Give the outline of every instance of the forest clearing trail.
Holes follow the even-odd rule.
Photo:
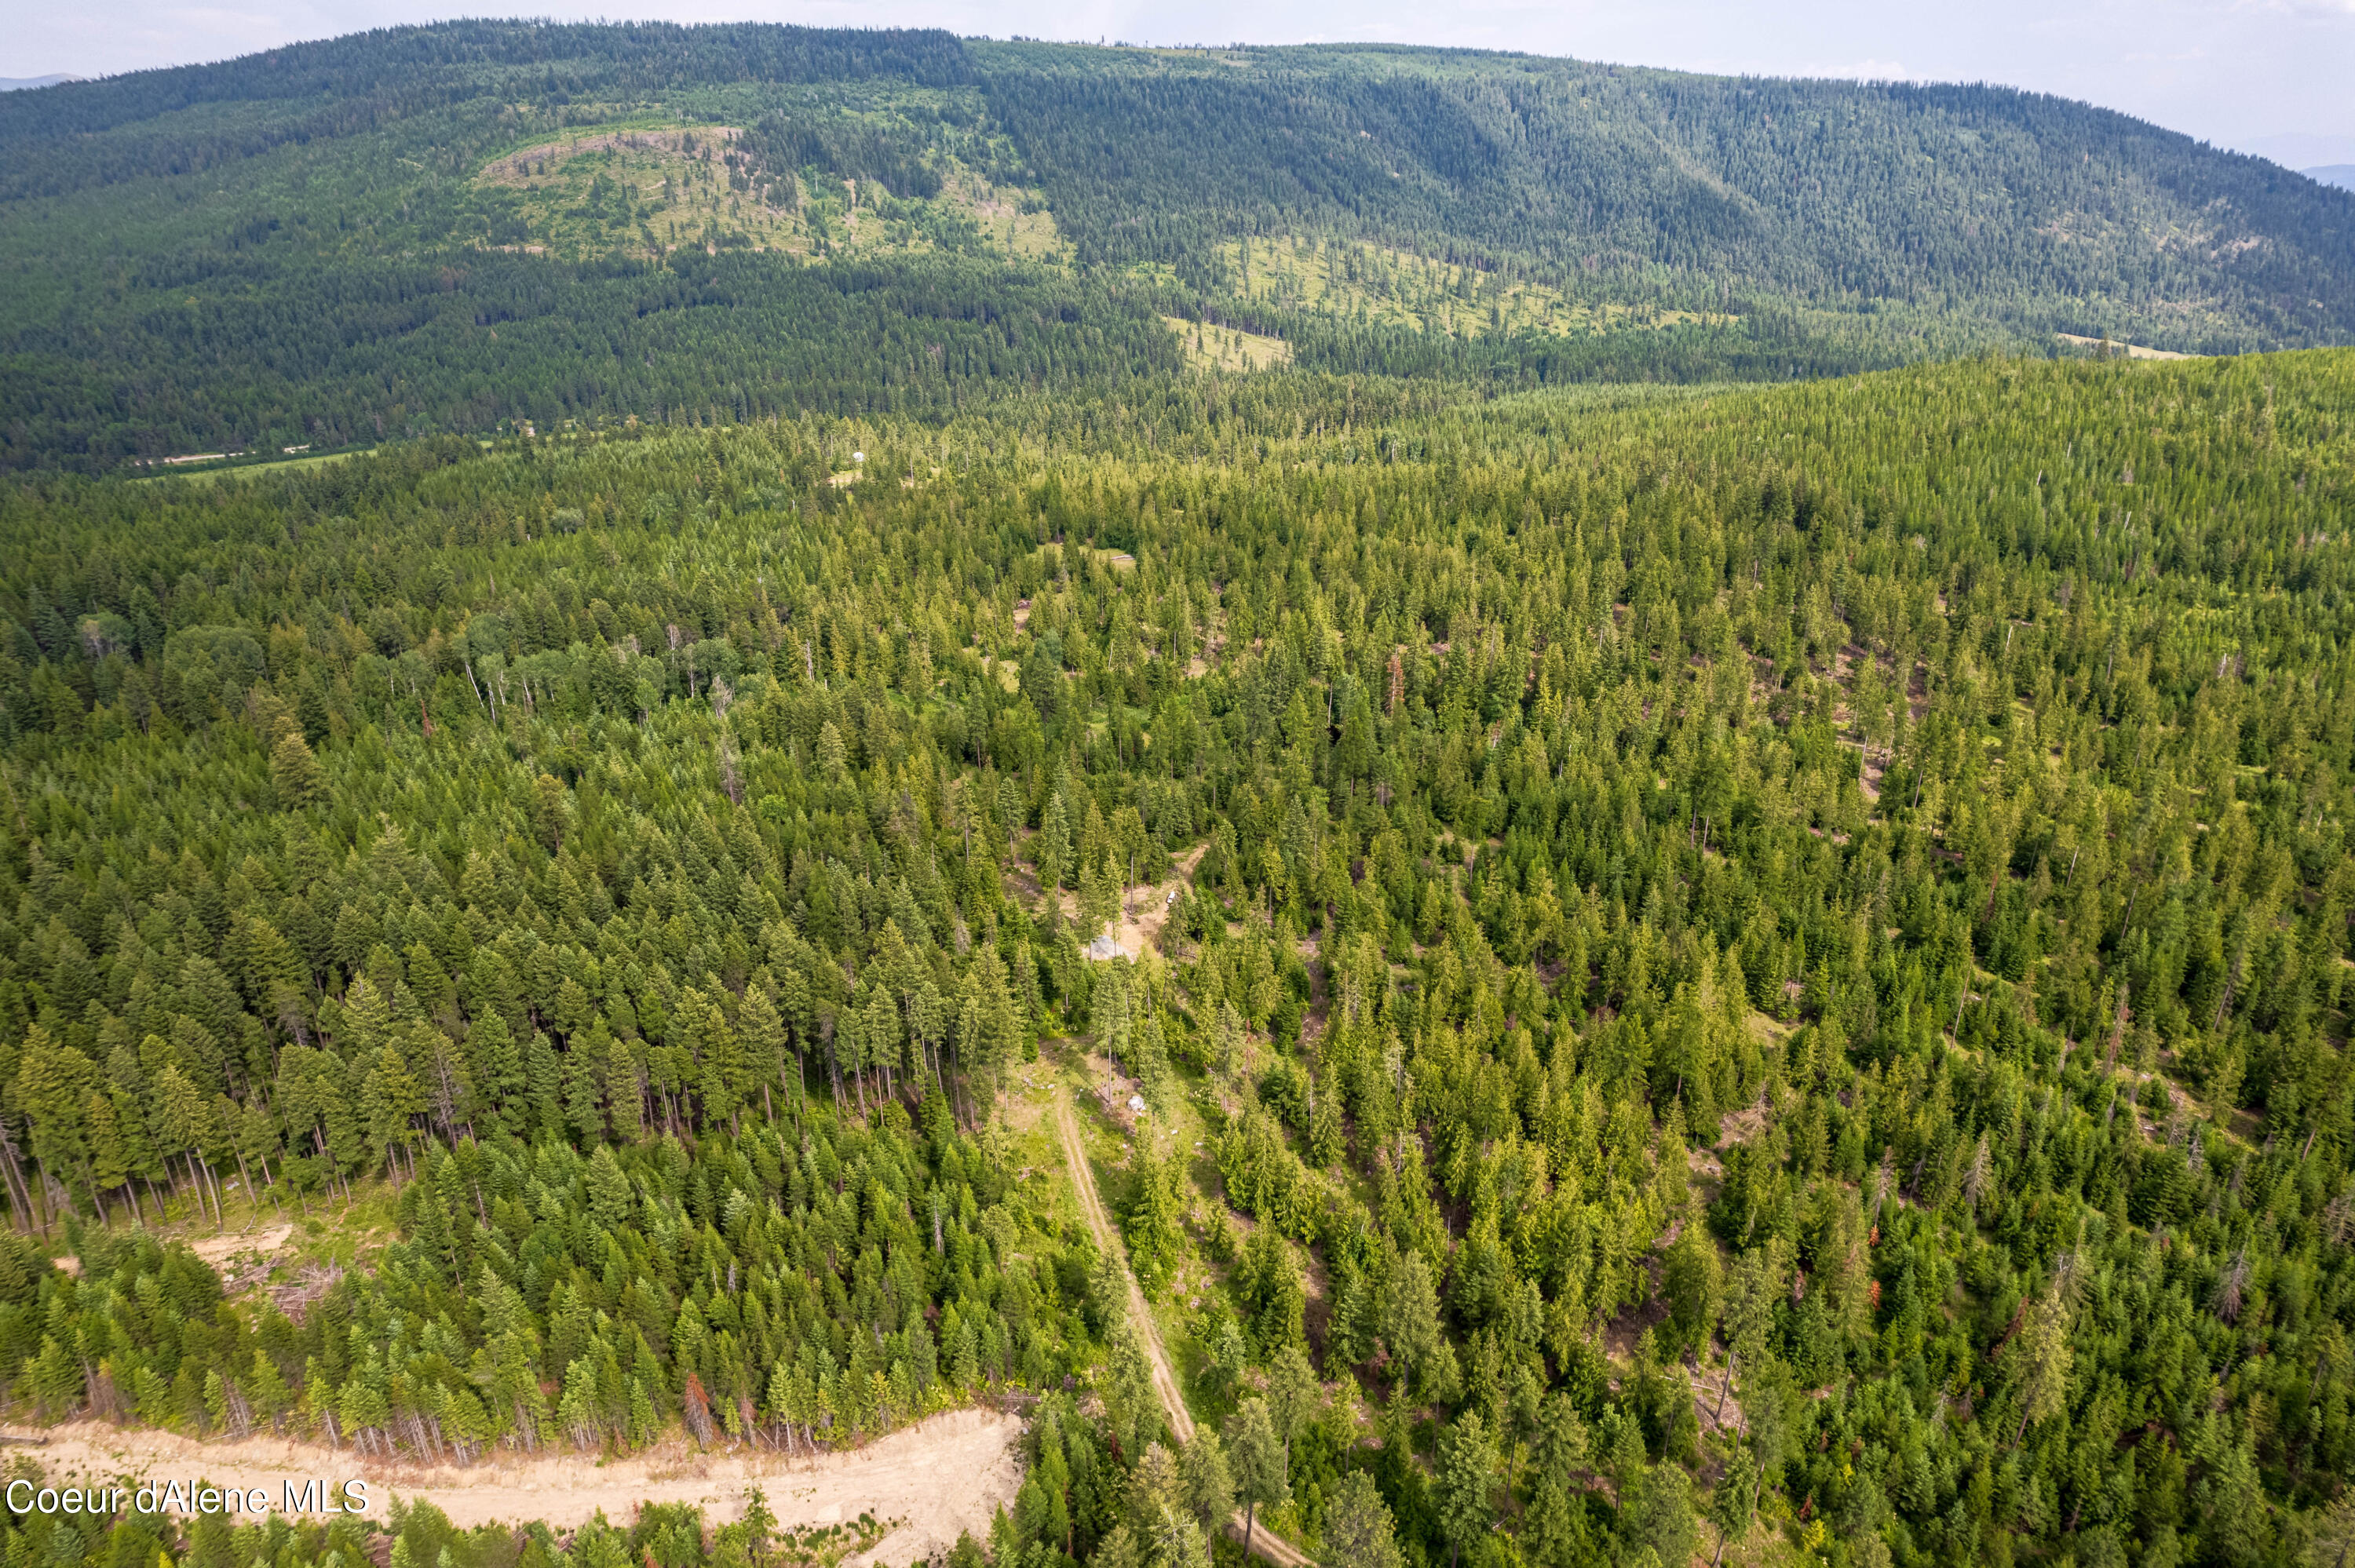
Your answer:
[[[1122,1260],[1131,1320],[1138,1326],[1150,1361],[1153,1383],[1178,1441],[1182,1445],[1193,1437],[1194,1422],[1185,1404],[1141,1287],[1127,1264],[1117,1232],[1098,1194],[1068,1096],[1058,1094],[1054,1103],[1059,1135],[1085,1219],[1100,1249]]]
[[[737,1448],[698,1453],[681,1440],[607,1461],[551,1448],[534,1456],[503,1455],[471,1465],[366,1458],[355,1451],[266,1436],[202,1442],[165,1432],[81,1421],[46,1429],[9,1425],[0,1434],[41,1445],[16,1450],[42,1467],[54,1485],[69,1476],[104,1480],[127,1473],[266,1490],[274,1510],[286,1482],[325,1478],[331,1489],[351,1476],[369,1481],[368,1518],[380,1521],[390,1499],[431,1502],[460,1527],[540,1520],[559,1531],[576,1528],[602,1510],[611,1521],[627,1523],[640,1502],[699,1504],[715,1525],[740,1518],[746,1487],[759,1485],[783,1529],[853,1522],[862,1511],[895,1527],[857,1563],[907,1563],[946,1555],[963,1531],[985,1541],[996,1508],[1012,1505],[1022,1478],[1018,1416],[967,1407],[879,1437],[860,1449],[792,1457],[774,1450]]]
[[[1128,1266],[1118,1234],[1098,1193],[1068,1093],[1059,1093],[1053,1100],[1058,1131],[1082,1213],[1100,1249],[1121,1260],[1131,1319],[1138,1328],[1150,1364],[1153,1383],[1175,1436],[1181,1445],[1190,1440],[1195,1428],[1141,1287]],[[1249,1531],[1252,1552],[1283,1568],[1311,1568],[1312,1560],[1260,1524]],[[1245,1534],[1245,1517],[1238,1511],[1230,1521],[1230,1530],[1240,1539]]]

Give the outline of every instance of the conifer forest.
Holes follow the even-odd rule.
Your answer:
[[[976,1409],[1011,1415],[1007,1495],[936,1558],[954,1568],[2340,1568],[2355,1552],[2355,197],[2094,109],[1995,90],[1744,81],[1439,51],[1320,49],[1183,56],[901,34],[460,23],[0,98],[0,1406],[9,1434],[293,1444],[378,1475],[751,1456],[775,1475],[722,1509],[619,1495],[587,1521],[457,1522],[429,1500],[353,1517],[0,1510],[8,1568],[828,1568],[895,1557],[888,1519],[818,1527],[792,1515],[792,1476]],[[2264,244],[2128,243],[2194,207]],[[9,1474],[62,1485],[33,1446]],[[2065,266],[2035,224],[2066,209]]]

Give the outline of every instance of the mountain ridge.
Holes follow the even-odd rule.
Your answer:
[[[2050,355],[2065,334],[2211,354],[2355,342],[2355,196],[2105,110],[2006,89],[1713,77],[1528,56],[1373,45],[1182,51],[964,39],[943,31],[463,22],[361,34],[0,100],[0,464],[101,466],[129,458],[587,418],[924,406],[1081,378],[1102,389],[1182,367],[1164,322],[1214,323],[1285,343],[1290,373],[1464,376],[1505,387],[1571,380],[1786,379],[1983,350]],[[805,302],[823,296],[922,298],[993,341],[966,354],[936,335],[880,380],[858,338],[900,332],[904,310],[868,329]],[[785,335],[755,344],[721,313],[744,303]],[[803,277],[855,261],[871,281]]]

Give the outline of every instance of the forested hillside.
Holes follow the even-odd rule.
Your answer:
[[[0,96],[0,463],[69,467],[601,420],[677,423],[796,413],[934,418],[1014,389],[1140,397],[1182,358],[1172,320],[1280,337],[1295,369],[1443,378],[1499,391],[1566,382],[1777,380],[1884,366],[1991,345],[2050,354],[2060,332],[2203,354],[2343,343],[2355,336],[2355,196],[2084,105],[1994,90],[1722,79],[1520,57],[1355,47],[1197,53],[964,41],[943,33],[466,22],[369,33],[233,60]]]
[[[0,1265],[0,1381],[16,1409],[446,1457],[688,1440],[829,1448],[977,1395],[1032,1399],[1028,1481],[975,1561],[1191,1568],[1235,1505],[1332,1564],[1687,1563],[2270,1564],[2348,1541],[2355,1084],[2346,1072],[2352,360],[2318,354],[2166,365],[1971,361],[1789,388],[1476,397],[1433,383],[1295,376],[1178,383],[1165,403],[1114,409],[1040,394],[942,417],[409,443],[334,465],[203,481],[48,478],[0,492],[0,1168],[16,1231]],[[1118,1271],[1041,1163],[1029,1079],[1082,1066],[1148,1113],[1096,1125],[1126,1244],[1199,1428],[1182,1446],[1165,1423]],[[741,1563],[783,1553],[762,1531],[652,1512],[629,1530],[453,1535],[424,1514],[401,1526],[407,1562]],[[12,1519],[12,1561],[351,1562],[357,1528],[68,1522]],[[363,1267],[232,1289],[174,1238],[271,1202],[333,1226],[376,1213],[395,1234]],[[1134,962],[1082,955],[1135,885],[1170,885],[1169,921]]]

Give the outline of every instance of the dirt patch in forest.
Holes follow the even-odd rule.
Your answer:
[[[1160,882],[1135,886],[1123,895],[1121,917],[1108,927],[1114,950],[1107,951],[1098,945],[1104,934],[1082,932],[1083,956],[1092,960],[1106,961],[1114,957],[1138,960],[1148,948],[1156,949],[1178,896],[1192,887],[1192,874],[1209,848],[1207,841],[1173,860],[1170,875]],[[1035,874],[1016,863],[1001,873],[1002,886],[1027,907],[1036,908],[1043,899]],[[1061,917],[1076,927],[1082,922],[1079,897],[1075,892],[1059,889],[1057,897]]]
[[[1121,917],[1113,928],[1114,942],[1121,955],[1135,959],[1150,948],[1156,948],[1176,901],[1192,887],[1192,874],[1209,848],[1207,841],[1174,859],[1170,875],[1163,881],[1136,887],[1123,899]]]
[[[2056,332],[2056,339],[2079,349],[2105,350],[2109,354],[2131,359],[2160,361],[2181,360],[2198,356],[2174,351],[2167,351],[2138,344],[2121,343],[2112,340]]]
[[[1668,1305],[1659,1287],[1661,1258],[1649,1253],[1635,1261],[1652,1279],[1642,1304],[1630,1307],[1604,1325],[1602,1336],[1606,1360],[1614,1367],[1633,1367],[1637,1340],[1646,1330],[1657,1329],[1668,1319]]]
[[[1697,1424],[1704,1439],[1722,1431],[1738,1438],[1747,1436],[1746,1418],[1737,1396],[1726,1382],[1723,1368],[1711,1367],[1697,1370],[1680,1363],[1679,1368],[1696,1401]]]
[[[283,1245],[293,1232],[292,1224],[282,1224],[254,1232],[225,1233],[196,1238],[188,1243],[191,1252],[216,1269],[247,1253],[265,1257]]]
[[[904,1564],[946,1554],[963,1531],[985,1540],[996,1509],[1012,1504],[1021,1480],[1018,1416],[986,1409],[961,1409],[885,1436],[858,1449],[810,1457],[738,1446],[702,1453],[679,1439],[627,1457],[604,1460],[553,1447],[536,1456],[506,1454],[471,1465],[384,1460],[267,1436],[217,1443],[84,1421],[48,1429],[0,1428],[41,1444],[20,1450],[55,1482],[70,1475],[102,1480],[131,1474],[266,1489],[273,1507],[282,1500],[283,1482],[357,1476],[370,1482],[368,1517],[378,1519],[392,1497],[432,1503],[460,1526],[542,1520],[559,1530],[578,1527],[601,1511],[612,1521],[627,1521],[641,1503],[696,1502],[713,1524],[740,1517],[747,1487],[759,1486],[783,1529],[848,1522],[864,1511],[893,1527],[875,1547],[851,1563]]]
[[[219,1275],[224,1293],[232,1296],[268,1278],[274,1256],[285,1246],[294,1229],[291,1224],[282,1224],[250,1232],[229,1232],[190,1239],[187,1244],[192,1252]]]
[[[1758,1100],[1721,1117],[1719,1134],[1714,1149],[1720,1152],[1752,1141],[1765,1128],[1770,1110],[1763,1093]]]
[[[1140,1118],[1150,1114],[1130,1102],[1143,1100],[1142,1085],[1122,1072],[1115,1063],[1077,1041],[1073,1042],[1092,1086],[1092,1091],[1105,1119],[1121,1130],[1124,1139],[1136,1136]],[[1129,1152],[1125,1148],[1116,1165],[1125,1164]]]

